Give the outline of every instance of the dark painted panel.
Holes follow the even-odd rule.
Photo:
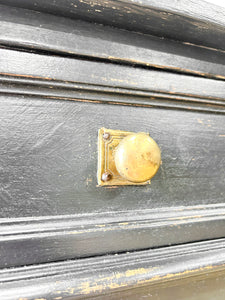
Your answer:
[[[15,217],[81,213],[133,209],[153,208],[167,206],[192,205],[224,202],[225,176],[224,172],[225,162],[224,156],[225,148],[225,120],[223,115],[192,112],[147,108],[85,103],[70,101],[31,99],[27,97],[6,96],[1,96],[0,106],[1,124],[0,152],[1,172],[0,178],[1,184],[1,217]],[[97,167],[97,130],[101,127],[133,131],[147,131],[156,140],[162,151],[162,165],[149,186],[135,186],[112,188],[105,188],[97,187],[96,177]]]

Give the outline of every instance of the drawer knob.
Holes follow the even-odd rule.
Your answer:
[[[161,153],[159,148],[157,144],[148,134],[144,133],[138,133],[129,135],[123,139],[119,144],[115,152],[115,164],[118,171],[121,176],[127,180],[132,182],[137,183],[145,182],[151,179],[157,172],[161,163]]]

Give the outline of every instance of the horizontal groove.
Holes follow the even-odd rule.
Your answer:
[[[65,270],[72,273],[81,273],[85,271],[89,271],[93,266],[96,267],[98,262],[102,264],[102,259],[106,264],[115,257],[115,255],[108,254],[106,255],[95,255],[97,256],[71,260],[67,260],[63,261],[30,265],[30,266],[0,269],[0,284],[3,283],[27,279],[34,279],[65,274]],[[225,249],[225,239],[221,238],[222,239],[211,239],[207,241],[202,241],[187,243],[180,245],[175,245],[168,247],[159,247],[151,249],[143,249],[136,251],[122,253],[118,253],[116,256],[116,262],[113,263],[114,267],[117,266],[125,267],[132,258],[138,256],[142,262],[157,261],[162,262],[178,256],[186,256],[193,253],[197,254],[199,253],[203,254],[211,251],[216,252]],[[55,271],[50,273],[47,267],[50,267]],[[101,270],[102,266],[98,269]]]
[[[84,84],[92,86],[103,86],[107,88],[136,91],[153,92],[162,94],[179,95],[187,97],[224,100],[224,95],[223,91],[225,84],[223,81],[211,79],[181,75],[173,73],[135,68],[130,73],[130,68],[126,66],[110,64],[111,65],[83,60],[65,58],[62,60],[58,57],[54,57],[42,55],[35,55],[25,52],[20,52],[11,50],[1,49],[2,60],[3,62],[0,67],[0,73],[2,77],[7,76],[13,78],[22,78],[25,80],[41,80],[52,84],[56,82],[62,82],[76,85],[79,84]]]
[[[106,254],[129,252],[146,249],[164,247],[170,245],[176,245],[204,240],[216,239],[225,237],[225,204],[217,204],[219,205],[189,206],[171,208],[167,207],[159,209],[137,210],[75,215],[56,216],[12,219],[1,219],[0,249],[2,254],[0,260],[1,267],[6,266],[15,266],[28,265],[53,261],[61,261],[67,259],[84,258],[95,256],[102,256]],[[207,230],[211,225],[214,229],[212,233]],[[55,245],[57,245],[57,252],[55,252]],[[115,239],[118,243],[114,243]]]
[[[214,100],[209,102],[210,104],[214,101],[219,101],[220,104],[225,104],[225,98],[215,97],[196,95],[189,95],[189,94],[173,92],[169,93],[162,91],[153,91],[141,90],[137,88],[131,88],[129,89],[121,87],[111,87],[106,85],[92,84],[82,82],[82,83],[70,81],[63,81],[59,80],[34,77],[28,75],[26,76],[19,76],[12,74],[0,74],[0,83],[5,84],[11,84],[12,89],[16,84],[23,86],[24,93],[30,86],[30,90],[34,89],[34,91],[36,86],[40,90],[41,86],[49,89],[49,85],[52,91],[53,87],[58,90],[80,90],[95,91],[105,93],[127,94],[147,97],[159,95],[159,96],[176,100],[194,100],[198,101],[202,100],[204,102],[208,100]]]
[[[206,98],[199,96],[184,95],[176,93],[172,94],[159,91],[149,91],[134,89],[129,89],[98,85],[89,84],[58,81],[56,80],[52,81],[35,78],[1,75],[0,78],[0,94],[6,94],[27,97],[37,97],[45,99],[76,101],[106,104],[131,105],[142,107],[151,107],[167,109],[178,109],[191,111],[212,112],[225,114],[225,100],[218,98]]]
[[[147,66],[146,63],[135,62],[130,59],[110,58],[99,57],[101,56],[75,54],[57,50],[46,50],[38,48],[31,47],[23,45],[24,46],[20,46],[13,44],[11,46],[8,44],[3,44],[1,41],[0,45],[0,49],[14,50],[17,51],[35,54],[39,55],[52,56],[64,58],[69,58],[95,62],[112,64],[138,68],[146,70],[154,70],[168,73],[169,72],[173,74],[180,74],[188,76],[197,77],[203,78],[214,79],[221,81],[225,81],[225,76],[206,73],[204,74],[203,72],[178,68],[170,66],[166,67],[167,66],[162,66],[149,63]]]
[[[96,24],[79,20],[70,19],[44,13],[39,13],[33,10],[26,10],[19,8],[0,5],[0,15],[2,31],[0,35],[0,44],[4,47],[11,49],[17,49],[23,51],[37,51],[40,55],[45,53],[55,55],[61,55],[64,57],[79,58],[94,61],[100,59],[106,63],[113,63],[147,68],[174,72],[180,74],[185,74],[221,80],[225,80],[225,73],[224,58],[225,52],[220,50],[187,42],[180,42],[173,39],[163,38],[104,25]]]
[[[149,102],[145,104],[143,103],[132,102],[113,100],[115,101],[105,100],[101,100],[89,98],[84,99],[82,98],[73,98],[57,96],[51,97],[53,96],[47,96],[40,94],[27,94],[15,92],[3,92],[2,94],[0,90],[0,94],[4,95],[29,97],[29,99],[32,98],[36,99],[38,98],[48,100],[60,100],[80,102],[97,104],[120,105],[129,106],[133,106],[146,108],[150,108],[178,110],[186,110],[194,112],[209,113],[221,114],[225,114],[225,112],[224,105],[219,105],[213,106],[212,104],[208,104],[209,107],[208,107],[204,105],[200,106],[199,104],[196,108],[192,103],[192,107],[188,106],[188,107],[183,106],[182,104],[178,103],[178,105],[174,105],[173,103],[169,104],[168,102],[168,105],[164,99],[161,103],[157,98],[155,102],[146,101]]]
[[[131,88],[130,89],[119,87],[111,87],[106,85],[92,84],[82,82],[82,83],[70,81],[64,81],[51,79],[32,77],[28,75],[26,76],[16,76],[12,74],[7,75],[3,74],[0,74],[0,83],[4,85],[11,84],[12,89],[15,87],[19,86],[23,87],[23,91],[29,90],[34,91],[37,87],[39,91],[41,87],[45,87],[49,91],[53,90],[58,91],[61,89],[67,92],[70,90],[76,90],[95,91],[99,93],[105,93],[131,95],[136,95],[142,97],[149,97],[158,96],[162,98],[169,98],[174,100],[195,101],[201,101],[201,99],[203,103],[212,103],[218,101],[217,103],[225,105],[225,98],[213,97],[207,97],[199,95],[191,95],[183,93],[179,93],[173,92],[169,93],[161,91],[150,91]],[[206,100],[214,100],[208,102]]]
[[[139,62],[135,62],[130,60],[115,58],[106,58],[95,56],[76,54],[61,51],[51,50],[46,50],[38,48],[31,47],[19,46],[14,45],[10,46],[7,44],[0,43],[0,49],[14,50],[16,51],[30,53],[39,55],[52,56],[64,58],[69,58],[95,62],[102,63],[106,63],[110,64],[127,66],[131,67],[135,67],[146,70],[155,70],[168,73],[168,72],[176,74],[182,74],[187,76],[198,77],[213,79],[224,81],[225,79],[225,75],[224,77],[211,74],[204,74],[201,72],[194,71],[190,71],[182,69],[178,70],[178,68],[169,67],[165,68],[164,66],[156,66],[151,63],[148,67],[146,64]]]
[[[192,222],[196,222],[213,219],[218,219],[220,218],[225,219],[225,204],[218,204],[216,205],[194,206],[187,206],[181,207],[152,209],[124,211],[98,213],[94,213],[75,215],[68,215],[28,218],[30,217],[22,218],[8,219],[1,218],[0,221],[1,229],[0,238],[9,235],[43,233],[47,232],[48,233],[52,232],[57,233],[58,230],[65,231],[69,231],[77,226],[77,229],[83,231],[86,227],[90,229],[90,231],[106,231],[106,226],[111,230],[118,227],[122,227],[130,229],[138,228],[141,226],[160,226],[164,225],[168,226],[176,222],[183,223]]]
[[[102,257],[95,257],[69,261],[48,263],[9,269],[0,270],[1,295],[2,299],[13,299],[18,296],[30,299],[38,298],[57,299],[71,299],[72,296],[76,299],[83,296],[92,298],[103,293],[108,293],[146,286],[153,286],[164,283],[170,283],[177,279],[188,280],[198,280],[207,274],[207,278],[225,274],[225,238],[215,240],[193,243],[182,245],[115,255],[109,255]]]

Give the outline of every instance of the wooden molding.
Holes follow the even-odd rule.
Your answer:
[[[116,255],[111,255],[75,260],[71,260],[55,263],[48,263],[24,267],[0,270],[1,300],[16,299],[81,299],[85,298],[98,299],[118,299],[118,295],[122,299],[136,299],[137,295],[142,296],[154,293],[155,288],[158,293],[164,289],[173,286],[173,293],[179,285],[186,283],[186,291],[183,286],[182,293],[186,292],[190,287],[191,282],[195,284],[202,279],[204,279],[203,284],[197,285],[197,295],[201,294],[203,286],[208,284],[205,280],[212,278],[219,280],[222,276],[224,283],[225,249],[225,239],[215,240],[163,248]],[[211,286],[208,286],[208,293],[213,295],[214,287],[217,288],[218,282]]]
[[[219,204],[217,205],[211,205],[175,207],[167,207],[155,209],[136,210],[74,215],[18,218],[4,219],[0,220],[1,227],[0,244],[1,257],[0,262],[1,267],[5,267],[34,264],[55,261],[113,253],[147,249],[151,248],[211,239],[220,238],[224,237],[225,231],[225,204]],[[213,225],[213,230],[209,230]]]
[[[14,0],[1,0],[1,4],[5,4],[11,6],[24,8],[75,19],[79,19],[95,23],[99,23],[129,30],[168,38],[219,49],[225,50],[225,39],[224,22],[225,8],[202,1],[196,0],[191,2],[187,0],[178,3],[173,1],[163,0],[158,1],[122,0],[123,1],[113,0],[108,1],[100,0],[96,1],[86,0],[80,0],[74,3],[68,0],[52,0],[48,1],[40,0],[37,1],[25,0],[18,1]]]
[[[108,63],[113,62],[126,65],[143,67],[148,69],[155,68],[180,73],[185,73],[210,78],[225,79],[225,67],[224,65],[225,55],[224,51],[201,47],[182,42],[167,39],[121,29],[91,23],[80,20],[74,20],[44,13],[37,12],[19,8],[0,5],[0,24],[1,28],[0,37],[0,42],[1,46],[17,49],[21,49],[34,52],[38,54],[59,55],[69,58],[80,58],[92,60]]]
[[[225,82],[221,80],[215,80],[187,75],[155,70],[148,70],[141,68],[133,68],[129,66],[120,65],[113,63],[105,63],[54,56],[43,55],[4,49],[0,50],[2,62],[0,66],[1,84],[1,92],[21,95],[25,95],[45,97],[51,99],[60,99],[80,101],[93,101],[103,103],[109,103],[129,105],[183,109],[202,111],[224,112],[224,100]]]

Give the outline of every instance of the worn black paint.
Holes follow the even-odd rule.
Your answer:
[[[137,89],[128,89],[109,86],[104,86],[99,84],[100,80],[96,80],[96,84],[78,83],[74,83],[66,81],[58,81],[40,78],[35,78],[20,76],[1,76],[0,91],[5,94],[26,96],[27,94],[31,98],[39,96],[38,97],[45,99],[80,101],[92,103],[100,103],[131,106],[150,107],[169,109],[173,109],[203,112],[214,112],[218,114],[224,114],[225,108],[225,103],[223,98],[203,98],[202,94],[194,96],[180,93],[177,93],[171,85],[173,81],[171,80],[170,73],[166,73],[165,80],[160,85],[162,89],[166,87],[164,83],[170,84],[167,92],[164,92],[155,88],[156,76],[152,76],[149,85],[149,87],[151,82],[152,89],[148,90],[143,90],[139,85]],[[177,87],[178,91],[182,91],[183,82],[188,78],[184,77],[178,83]],[[189,77],[190,81],[188,82],[189,90],[191,90],[191,85],[194,85],[196,81],[195,77]],[[212,85],[216,92],[216,86],[214,81]],[[208,85],[210,81],[207,80],[203,86]],[[221,87],[223,90],[223,83],[219,87],[219,94]],[[180,77],[173,77],[176,80]],[[106,72],[105,68],[101,69]],[[156,75],[155,71],[152,75]]]
[[[133,222],[137,221],[140,210],[168,207],[169,212],[173,206],[182,209],[183,206],[224,203],[224,115],[150,108],[86,103],[72,101],[31,98],[27,96],[10,96],[6,94],[1,97],[1,163],[3,167],[1,173],[2,190],[1,195],[1,217],[32,217],[31,221],[24,219],[24,224],[32,231],[40,225],[33,223],[34,217],[67,214],[77,216],[84,213],[95,214],[87,216],[91,224],[96,217],[95,213],[112,211],[116,212],[129,211],[134,213]],[[20,236],[12,235],[7,226],[5,234],[2,234],[2,265],[16,265],[70,258],[110,252],[125,251],[218,237],[223,237],[223,207],[219,211],[210,219],[200,219],[196,226],[192,224],[198,216],[203,216],[205,212],[196,212],[193,207],[193,219],[181,224],[177,218],[169,225],[158,228],[154,234],[150,226],[148,235],[149,239],[145,237],[146,227],[138,222],[139,230],[138,240],[135,238],[137,231],[119,225],[120,221],[115,218],[113,222],[118,222],[118,229],[112,231],[90,232],[87,228],[81,235],[74,234],[82,224],[70,226],[69,220],[52,235],[52,229],[46,232],[45,237],[38,231],[32,236],[23,233],[23,227],[18,227],[16,231],[21,232]],[[107,188],[97,187],[97,131],[103,126],[125,130],[150,132],[161,148],[163,164],[150,186]],[[30,249],[24,257],[20,255],[26,247]],[[147,222],[151,225],[151,211],[147,217]],[[166,222],[172,216],[168,214],[162,219]],[[206,229],[213,224],[213,234]],[[191,213],[187,208],[185,218]],[[37,253],[34,259],[29,253]],[[46,225],[52,220],[47,218]],[[29,245],[31,236],[34,240]],[[128,220],[124,216],[123,223]],[[103,240],[107,243],[102,247]],[[103,222],[99,218],[100,226]],[[189,234],[185,233],[189,227]],[[116,239],[117,243],[110,243]],[[210,212],[206,210],[206,216]],[[12,238],[11,242],[6,241]]]
[[[61,57],[50,56],[46,54],[42,55],[5,49],[0,49],[0,57],[1,61],[0,68],[0,75],[10,75],[19,78],[26,78],[29,80],[40,80],[50,86],[56,82],[61,83],[79,84],[81,83],[95,85],[105,87],[127,89],[132,91],[136,90],[144,92],[160,92],[164,94],[180,95],[208,99],[224,99],[225,89],[225,84],[224,80],[220,80],[210,79],[181,74],[138,68],[110,63],[96,62],[91,62],[86,59],[84,60]]]
[[[31,99],[27,96],[12,96],[2,95],[0,104],[1,124],[1,163],[2,167],[1,176],[2,187],[1,196],[1,217],[18,217],[82,213],[117,210],[153,208],[165,206],[193,205],[215,203],[220,203],[224,201],[225,168],[224,151],[224,115],[206,114],[149,108],[142,108],[111,105],[83,103],[71,101],[38,99]],[[98,129],[103,126],[114,129],[148,132],[157,141],[162,153],[162,165],[156,176],[152,180],[152,184],[148,186],[119,187],[113,189],[97,187],[97,139]]]
[[[38,299],[50,299],[54,300],[65,299],[129,299],[152,299],[157,300],[174,299],[178,300],[182,295],[182,299],[201,299],[200,297],[207,300],[216,299],[222,300],[224,296],[224,284],[225,278],[224,271],[225,257],[224,252],[225,244],[224,239],[212,241],[169,247],[139,252],[90,258],[83,260],[73,260],[55,263],[49,263],[36,266],[30,266],[19,268],[0,270],[0,280],[1,300]]]
[[[224,237],[225,231],[224,232],[225,224],[224,216],[225,204],[197,206],[161,207],[154,209],[144,209],[96,213],[24,218],[3,220],[1,222],[0,249],[1,254],[0,265],[2,267],[18,266],[42,263],[49,261],[56,261],[68,259],[88,257],[108,253],[119,253],[129,251],[148,249],[154,247],[191,242],[195,241],[212,239]]]
[[[215,294],[219,300],[224,298],[224,208],[225,176],[224,171],[225,131],[224,110],[225,106],[224,59],[224,10],[199,1],[181,1],[176,8],[171,1],[125,1],[72,2],[68,1],[9,1],[0,2],[11,6],[1,6],[0,63],[0,250],[0,299],[60,299],[75,299],[100,297],[99,299],[143,299],[147,297],[165,299],[169,295],[182,295],[183,299],[197,299],[206,294],[210,300]],[[96,179],[97,163],[97,130],[103,126],[114,129],[149,132],[161,147],[163,164],[150,186],[138,187],[98,188]],[[152,284],[154,276],[158,280]],[[209,242],[199,243],[201,239]]]
[[[136,1],[126,0],[121,1],[109,0],[97,0],[99,1],[83,0],[76,1],[70,0],[51,0],[47,1],[43,0],[34,1],[28,0],[1,0],[0,3],[34,10],[42,12],[46,12],[57,15],[75,19],[79,19],[101,24],[113,26],[126,29],[133,31],[140,32],[196,44],[225,50],[225,40],[224,19],[225,11],[223,7],[213,5],[204,1],[194,0],[188,0],[177,2],[165,0],[144,1],[134,0]]]
[[[1,28],[0,37],[0,44],[5,46],[14,47],[31,51],[51,53],[53,55],[58,55],[76,58],[83,57],[90,59],[134,65],[150,68],[152,67],[181,72],[193,73],[202,76],[220,78],[225,78],[225,65],[224,67],[225,56],[224,52],[186,44],[176,41],[145,34],[117,29],[107,26],[103,26],[82,21],[59,17],[52,15],[25,10],[18,8],[11,8],[1,5],[0,8],[0,24]]]

